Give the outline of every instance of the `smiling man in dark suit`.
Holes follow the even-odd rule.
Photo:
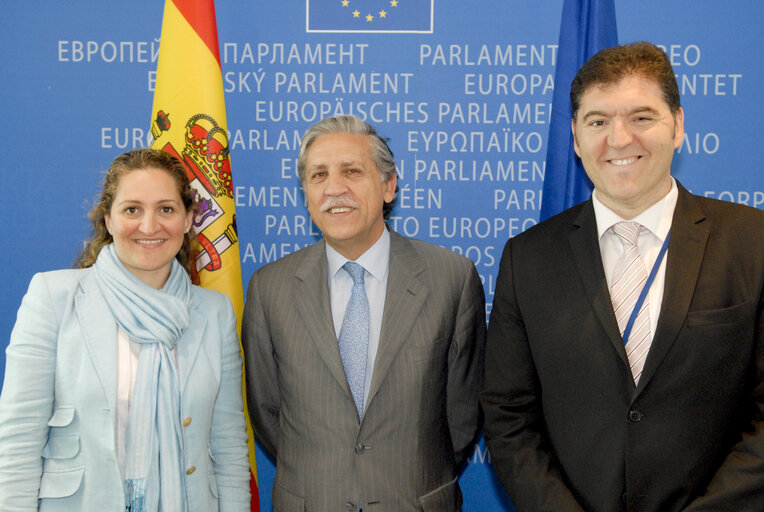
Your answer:
[[[478,396],[483,366],[485,320],[483,288],[473,262],[450,251],[396,234],[385,223],[395,197],[397,181],[394,158],[387,144],[370,125],[350,115],[324,119],[309,129],[302,139],[297,166],[311,217],[323,234],[323,240],[258,270],[249,283],[243,322],[243,331],[249,411],[257,438],[277,461],[272,503],[275,511],[424,511],[457,512],[463,500],[456,479],[480,428]]]
[[[684,140],[684,116],[674,73],[664,52],[647,42],[601,50],[580,69],[571,87],[574,147],[595,187],[590,199],[508,241],[501,262],[488,334],[485,380],[481,398],[486,417],[485,433],[495,470],[519,511],[539,512],[688,511],[764,511],[764,211],[692,195],[669,174],[674,149]]]

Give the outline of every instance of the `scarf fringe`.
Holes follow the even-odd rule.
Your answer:
[[[146,481],[145,477],[140,479],[131,479],[125,480],[125,493],[126,499],[125,512],[145,512],[145,487]]]

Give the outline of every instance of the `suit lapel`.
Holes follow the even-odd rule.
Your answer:
[[[80,291],[75,298],[75,307],[83,335],[84,342],[88,350],[111,411],[116,415],[117,379],[117,323],[107,305],[97,281],[95,271],[91,271],[84,274],[80,281]]]
[[[367,404],[370,404],[380,387],[395,357],[409,338],[409,334],[429,294],[429,290],[421,281],[418,276],[427,268],[408,240],[394,232],[390,231],[391,242],[388,278],[379,345],[374,367],[374,371]]]
[[[334,330],[328,287],[327,264],[325,242],[322,240],[305,250],[304,257],[294,274],[298,282],[295,288],[296,292],[296,306],[299,316],[304,323],[306,331],[309,332],[319,355],[333,376],[352,401],[352,395],[347,380],[339,351],[337,336]]]
[[[638,391],[642,390],[653,376],[676,338],[685,320],[696,286],[709,234],[708,228],[704,225],[705,215],[693,199],[690,193],[677,182],[679,194],[673,218],[668,253],[664,291],[660,315],[653,340],[639,384]]]
[[[192,307],[191,312],[190,324],[176,344],[177,349],[178,367],[181,393],[185,389],[192,368],[202,343],[202,339],[206,332],[207,322],[202,316],[195,313]]]
[[[581,209],[573,224],[573,229],[569,236],[569,245],[577,269],[587,296],[598,319],[607,335],[610,341],[628,371],[629,365],[624,346],[613,310],[606,279],[602,265],[602,260],[597,237],[596,221],[592,204],[590,199]]]

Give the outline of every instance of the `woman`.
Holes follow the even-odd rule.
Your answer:
[[[231,303],[223,295],[191,285],[194,235],[191,229],[194,197],[180,161],[158,150],[138,149],[117,157],[107,172],[100,201],[89,214],[95,231],[78,260],[79,269],[48,272],[35,275],[23,300],[7,351],[6,372],[0,400],[0,510],[56,511],[249,511],[249,474],[241,389],[241,362]]]

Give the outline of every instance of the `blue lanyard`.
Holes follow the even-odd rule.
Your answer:
[[[638,298],[622,336],[624,346],[627,342],[631,331],[642,305],[644,302],[667,250],[669,244],[670,234],[670,229],[655,262]]]

